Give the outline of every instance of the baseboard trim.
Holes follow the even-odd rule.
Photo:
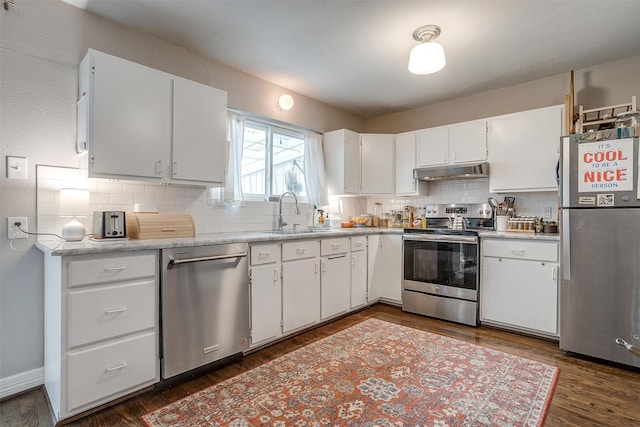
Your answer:
[[[4,378],[0,378],[0,399],[2,399],[39,386],[44,385],[44,369],[43,367]]]

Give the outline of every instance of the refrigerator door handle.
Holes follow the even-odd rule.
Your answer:
[[[562,274],[564,280],[571,280],[571,269],[570,246],[570,236],[569,229],[570,231],[569,216],[569,210],[565,208],[566,209],[562,209],[561,234],[561,239],[562,255],[561,259],[562,265]]]

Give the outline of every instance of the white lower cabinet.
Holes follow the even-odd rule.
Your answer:
[[[402,303],[402,287],[401,283],[402,277],[402,234],[382,234],[369,236],[368,253],[368,301],[382,300],[398,304]]]
[[[482,239],[482,259],[480,313],[482,323],[494,324],[541,335],[556,337],[558,333],[558,242],[551,242],[511,239]]]
[[[321,319],[323,320],[333,316],[347,312],[350,307],[350,261],[349,263],[350,242],[349,238],[338,238],[334,239],[323,239],[321,242]]]
[[[250,285],[251,311],[250,315],[251,323],[251,347],[280,337],[282,333],[282,293],[281,270],[281,245],[277,243],[251,245],[250,255]]]
[[[351,270],[350,274],[351,280],[351,285],[350,308],[358,308],[367,304],[367,236],[355,236],[351,238],[351,251],[350,255],[351,265]]]
[[[45,384],[56,421],[88,410],[153,384],[159,381],[158,258],[157,251],[141,251],[134,254],[83,255],[73,256],[45,256]]]
[[[282,244],[282,332],[287,333],[308,326],[320,321],[320,294],[319,241],[315,240],[305,241],[286,242]]]

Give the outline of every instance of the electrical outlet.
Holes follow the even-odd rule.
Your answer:
[[[26,233],[22,232],[15,224],[20,222],[22,230],[28,231],[27,217],[8,217],[7,221],[8,231],[8,239],[25,239],[28,237]]]

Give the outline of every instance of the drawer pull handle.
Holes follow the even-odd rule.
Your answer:
[[[362,242],[356,242],[355,245],[356,247],[360,247],[362,246]]]
[[[161,232],[175,232],[178,230],[175,228],[163,228],[162,227]]]
[[[340,247],[340,244],[331,244],[332,249],[336,250],[337,249]]]
[[[121,271],[126,269],[126,266],[122,266],[120,267],[108,267],[103,270],[106,272]]]
[[[306,249],[307,248],[297,248],[296,251],[297,254],[304,254]]]
[[[120,308],[113,309],[107,310],[106,309],[105,314],[118,314],[123,312],[127,310],[126,307],[122,307]]]
[[[523,256],[525,251],[524,249],[513,249],[512,247],[511,252],[515,255],[519,255]]]
[[[126,362],[124,362],[120,364],[112,367],[107,367],[106,370],[110,372],[120,370],[126,367],[127,366]]]
[[[258,254],[258,258],[260,259],[264,259],[268,258],[268,257],[270,253],[271,252],[259,252]]]

